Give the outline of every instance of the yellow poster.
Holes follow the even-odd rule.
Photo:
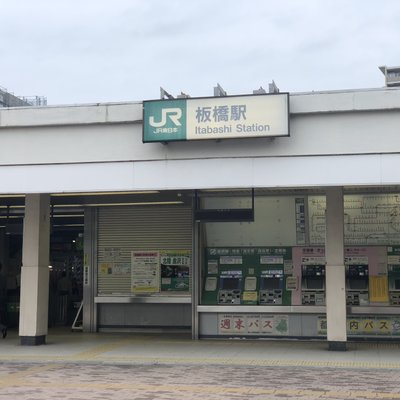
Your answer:
[[[388,302],[389,300],[388,285],[387,276],[370,276],[369,279],[370,291],[369,289],[370,297],[370,302]]]
[[[106,275],[111,273],[112,271],[112,267],[111,263],[101,263],[99,266],[99,271],[101,275]]]

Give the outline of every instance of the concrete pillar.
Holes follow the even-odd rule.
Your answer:
[[[83,302],[82,319],[83,325],[82,327],[84,332],[96,332],[97,328],[97,307],[95,301],[95,297],[97,294],[97,274],[94,267],[97,253],[97,242],[96,238],[97,226],[97,210],[93,207],[86,207],[84,213],[84,261],[83,266],[84,270],[83,279]]]
[[[5,236],[5,229],[0,227],[0,262],[3,266],[3,270],[2,272],[3,274],[7,272],[4,269],[7,259],[6,255]]]
[[[49,265],[50,223],[50,196],[46,194],[28,194],[25,200],[25,212],[23,236],[23,244],[21,278],[20,315],[19,333],[21,340],[21,345],[37,345],[44,344],[48,330]]]
[[[346,303],[345,280],[344,253],[344,210],[343,189],[340,187],[326,189],[326,239],[325,243],[326,261],[326,301],[327,323],[327,337],[330,350],[346,350],[347,333],[346,324]]]

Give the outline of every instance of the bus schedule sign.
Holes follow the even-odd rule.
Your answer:
[[[203,98],[143,101],[143,142],[161,142],[199,140],[214,140],[238,138],[270,137],[289,136],[289,93],[284,93],[272,94]]]

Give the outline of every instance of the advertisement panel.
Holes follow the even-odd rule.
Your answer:
[[[204,140],[213,140],[242,138],[289,136],[289,93],[283,93],[273,94],[203,98],[143,101],[143,142],[158,142]]]
[[[161,281],[161,291],[184,291],[188,292],[190,288],[189,284],[190,276],[191,254],[191,250],[160,250]]]
[[[132,251],[131,254],[132,263],[131,278],[131,291],[134,293],[156,293],[160,291],[160,261],[159,252],[155,251]]]

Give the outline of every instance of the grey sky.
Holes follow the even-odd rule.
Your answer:
[[[384,78],[377,65],[400,65],[400,1],[394,0],[133,0],[0,0],[0,85],[19,95],[46,95],[50,104],[59,104],[137,100],[158,98],[160,85],[174,96],[182,91],[194,97],[212,95],[217,81],[230,94],[245,94],[274,80],[281,91],[298,92],[304,91],[380,87],[384,85]]]

